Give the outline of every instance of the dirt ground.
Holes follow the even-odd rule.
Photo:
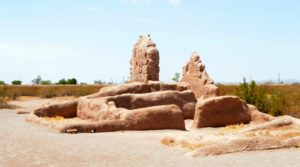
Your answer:
[[[184,151],[176,148],[166,146],[160,143],[161,138],[170,135],[184,135],[190,132],[185,131],[169,130],[147,131],[133,131],[104,133],[84,134],[60,134],[48,128],[25,122],[26,115],[17,115],[15,110],[0,110],[0,166],[81,166],[180,166],[268,166],[272,167],[281,166],[300,166],[300,149],[286,149],[262,151],[254,151],[228,154],[216,156],[211,156],[194,158],[185,155]],[[37,106],[37,104],[50,103],[53,101],[38,99],[28,102],[15,102],[15,104],[28,104],[32,106]],[[187,121],[188,125],[191,122]]]

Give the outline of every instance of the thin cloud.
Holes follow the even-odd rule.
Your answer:
[[[101,7],[97,6],[90,6],[85,8],[89,11],[95,12],[101,11],[105,10]]]
[[[0,53],[1,57],[6,58],[24,59],[50,58],[59,58],[67,56],[68,57],[72,57],[77,56],[79,55],[78,51],[76,51],[73,49],[61,46],[53,45],[33,44],[24,44],[4,43],[0,43]]]
[[[141,2],[144,3],[150,3],[154,1],[152,0],[123,0],[123,2],[130,3],[135,3],[133,4]],[[181,1],[182,0],[167,0],[170,4],[175,5],[175,6],[180,5]]]
[[[142,23],[149,24],[153,24],[157,22],[157,20],[153,18],[139,17],[129,17],[131,18],[127,18],[124,20],[136,23]]]
[[[175,6],[180,5],[181,1],[182,0],[168,0],[170,4],[171,3],[173,5],[177,5]]]

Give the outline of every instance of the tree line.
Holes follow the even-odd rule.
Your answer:
[[[66,78],[60,79],[58,82],[54,83],[53,84],[51,80],[46,80],[42,79],[42,77],[41,76],[37,76],[36,78],[31,81],[32,85],[54,85],[52,84],[61,85],[77,85],[78,83],[76,78],[64,79]],[[22,85],[22,81],[20,80],[13,80],[11,83],[11,85]],[[0,85],[6,85],[7,83],[3,82],[5,81],[0,80]]]

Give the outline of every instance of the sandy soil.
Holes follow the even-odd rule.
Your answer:
[[[279,166],[300,166],[300,149],[289,149],[235,153],[223,155],[203,157],[196,158],[185,156],[184,151],[173,147],[168,147],[160,143],[161,138],[170,135],[185,136],[190,132],[173,130],[147,131],[134,131],[86,134],[61,134],[44,127],[25,122],[26,115],[19,115],[15,114],[15,110],[0,110],[0,166],[144,166],[142,167],[151,166],[270,166],[274,167]],[[38,99],[27,103],[22,101],[23,107],[28,104],[32,106],[37,106],[37,103],[53,103],[51,100]],[[192,123],[187,120],[187,124]]]

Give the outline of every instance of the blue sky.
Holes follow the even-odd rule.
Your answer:
[[[210,76],[217,82],[239,82],[245,77],[257,80],[263,80],[276,79],[279,72],[283,79],[300,79],[300,2],[296,0],[106,0],[8,0],[0,0],[0,79],[9,82],[15,79],[19,79],[27,83],[37,76],[54,81],[64,78],[76,77],[80,82],[92,83],[94,80],[121,81],[129,76],[129,62],[133,45],[141,34],[150,34],[160,52],[160,64],[161,70],[160,77],[162,81],[170,81],[175,72],[181,72],[182,67],[187,61],[191,53],[196,51],[200,54]]]

